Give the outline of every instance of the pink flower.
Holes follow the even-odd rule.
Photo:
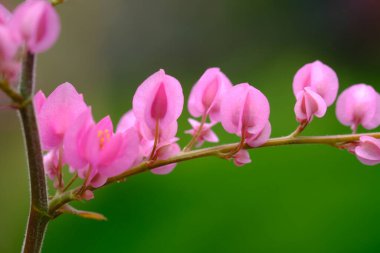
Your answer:
[[[178,144],[176,143],[169,143],[158,148],[157,151],[157,160],[165,160],[179,153],[181,150]],[[174,164],[170,164],[156,168],[151,170],[152,173],[161,175],[168,174],[173,171],[176,165],[176,163],[172,163]]]
[[[298,92],[297,97],[297,101],[295,105],[294,109],[296,116],[297,121],[301,123],[307,121],[305,122],[309,122],[311,121],[313,116],[322,117],[326,114],[327,106],[325,102],[321,96],[320,96],[310,88],[306,86],[302,91]]]
[[[319,61],[316,61],[305,65],[297,71],[293,81],[293,91],[297,101],[294,109],[296,114],[297,121],[302,122],[306,121],[311,122],[313,114],[319,117],[324,116],[327,107],[334,103],[338,91],[339,85],[336,73],[328,66]]]
[[[369,136],[362,136],[359,143],[354,150],[354,152],[359,160],[360,161],[364,164],[367,165],[375,165],[380,163],[380,140]]]
[[[232,86],[230,80],[221,72],[219,68],[208,68],[198,81],[193,87],[191,91],[188,103],[188,107],[190,114],[194,117],[199,117],[205,115],[210,115],[211,121],[216,122],[220,121],[220,107],[221,101],[223,97],[226,93]]]
[[[217,123],[205,123],[202,127],[201,131],[198,138],[197,139],[197,147],[200,147],[205,141],[215,143],[219,142],[219,140],[217,136],[211,128]],[[188,120],[189,122],[192,127],[193,128],[184,132],[193,136],[198,133],[201,123],[193,119],[189,118]]]
[[[221,108],[221,121],[224,128],[227,132],[235,134],[239,136],[243,136],[246,138],[255,138],[252,136],[258,136],[268,124],[270,111],[269,103],[264,94],[257,89],[247,83],[242,83],[231,88],[222,101]]]
[[[355,132],[358,126],[361,125],[367,129],[372,129],[378,127],[380,123],[380,95],[375,91],[373,87],[365,84],[357,84],[348,88],[342,92],[337,101],[336,110],[336,115],[338,119],[343,125],[350,126],[353,131]]]
[[[140,125],[141,131],[145,138],[150,140],[155,138],[157,132],[160,139],[169,139],[175,136],[177,129],[177,120],[181,114],[183,107],[183,101],[184,101],[181,84],[173,77],[165,74],[164,70],[160,70],[149,77],[138,87],[133,99],[133,112]]]
[[[47,0],[28,0],[19,5],[15,10],[11,22],[11,28],[16,33],[19,40],[26,43],[28,50],[33,53],[40,53],[50,49],[56,41],[60,32],[60,22],[59,17],[54,7]]]
[[[238,152],[232,157],[235,165],[240,167],[246,164],[251,163],[249,152],[246,150],[243,149]]]
[[[88,184],[98,188],[105,183],[108,177],[112,177],[122,173],[131,167],[138,155],[139,149],[139,142],[137,134],[135,130],[131,129],[121,133],[113,133],[113,124],[108,116],[102,119],[99,123],[95,123],[92,118],[90,110],[85,110],[77,119],[73,127],[68,132],[64,140],[64,156],[65,160],[74,170],[78,171],[78,175],[82,178],[88,178]]]
[[[59,86],[46,98],[42,92],[37,93],[34,99],[34,103],[37,113],[40,136],[43,149],[48,150],[56,149],[61,147],[67,130],[73,127],[76,118],[84,112],[87,108],[82,95],[78,93],[74,87],[69,83],[64,83]]]

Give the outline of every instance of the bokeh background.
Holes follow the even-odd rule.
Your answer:
[[[340,79],[340,91],[354,83],[368,83],[380,90],[380,2],[376,0],[323,0],[319,1],[289,0],[285,1],[265,0],[194,0],[190,1],[168,0],[71,0],[57,8],[62,18],[62,31],[59,41],[53,49],[39,57],[38,76],[38,88],[50,93],[58,84],[68,81],[74,84],[92,107],[97,120],[109,113],[116,124],[122,114],[131,108],[131,99],[136,88],[147,76],[161,68],[179,79],[187,96],[190,89],[207,67],[220,66],[234,83],[249,82],[265,93],[271,105],[272,136],[286,135],[296,128],[293,111],[294,99],[291,88],[293,75],[303,64],[320,59],[335,69]],[[128,179],[125,183],[109,186],[97,192],[95,199],[87,203],[74,203],[76,207],[99,212],[107,216],[109,221],[99,222],[66,215],[50,223],[44,246],[43,252],[230,252],[380,252],[380,166],[367,167],[360,164],[352,154],[328,147],[312,145],[266,148],[251,151],[252,164],[239,168],[227,161],[214,158],[183,162],[170,175],[162,176],[145,173]],[[0,252],[19,252],[23,238],[29,203],[26,163],[17,115],[12,111],[1,110],[0,116]],[[333,105],[323,119],[315,119],[304,133],[310,135],[349,133],[349,129],[338,124]],[[188,127],[186,107],[179,126],[180,143],[184,145],[190,138],[183,133]],[[226,134],[219,125],[217,131],[221,140],[226,143],[236,141],[236,137]],[[13,8],[20,0],[1,0],[6,7]]]

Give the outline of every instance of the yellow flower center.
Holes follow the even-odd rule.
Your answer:
[[[97,134],[97,136],[99,140],[99,144],[100,148],[103,148],[106,142],[107,143],[108,143],[110,139],[110,133],[108,129],[104,129],[106,130],[99,130]]]

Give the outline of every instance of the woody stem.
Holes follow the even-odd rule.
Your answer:
[[[23,244],[23,252],[30,252],[37,253],[41,251],[42,243],[49,219],[48,212],[48,201],[45,176],[43,164],[42,154],[36,118],[33,103],[28,103],[23,106],[19,110],[27,153],[28,160],[31,201],[28,223]],[[35,56],[28,52],[24,59],[20,87],[20,94],[25,102],[31,99],[34,93]]]

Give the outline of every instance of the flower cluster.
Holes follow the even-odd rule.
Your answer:
[[[191,135],[191,140],[182,150],[177,142],[178,119],[182,113],[184,104],[184,97],[181,84],[177,79],[160,70],[148,77],[138,88],[133,98],[132,109],[124,114],[115,129],[109,115],[97,122],[93,119],[91,107],[86,104],[82,95],[69,83],[60,84],[47,98],[41,90],[34,97],[33,101],[38,123],[41,145],[44,152],[44,165],[47,176],[54,181],[54,186],[61,191],[65,191],[71,184],[65,186],[63,178],[63,169],[66,164],[73,176],[83,179],[83,185],[77,195],[87,200],[93,197],[93,193],[89,190],[100,187],[134,167],[143,164],[152,167],[151,172],[157,174],[167,174],[174,170],[175,163],[159,166],[152,166],[155,162],[168,159],[181,153],[185,153],[208,142],[215,143],[220,140],[212,128],[220,122],[224,130],[239,137],[241,141],[232,149],[225,153],[218,153],[220,157],[233,161],[238,167],[251,162],[247,147],[257,147],[266,143],[271,136],[270,107],[267,97],[258,89],[247,83],[233,85],[229,78],[218,68],[208,68],[192,88],[188,101],[188,111],[193,118],[188,119],[192,128],[184,132]],[[32,54],[44,52],[53,45],[59,35],[60,25],[59,18],[55,10],[47,0],[26,0],[11,13],[0,4],[0,77],[8,83],[17,77],[22,57],[26,51]],[[320,61],[316,61],[305,65],[296,72],[293,82],[293,90],[296,100],[294,110],[299,126],[288,138],[295,138],[313,120],[314,116],[321,118],[337,98],[339,86],[338,78],[334,70]],[[380,125],[380,96],[373,87],[365,84],[356,84],[343,91],[336,101],[336,116],[342,124],[350,127],[355,134],[360,125],[367,129],[374,129]],[[355,154],[362,163],[372,165],[380,163],[380,140],[362,134],[358,141],[335,144]],[[2,86],[3,91],[9,91],[7,86]]]
[[[59,17],[54,8],[47,0],[29,0],[20,4],[12,13],[0,4],[0,75],[5,79],[12,81],[17,79],[20,69],[21,52],[25,49],[32,53],[42,53],[49,49],[56,41],[60,32],[60,22]]]
[[[325,115],[328,106],[332,105],[336,98],[338,90],[338,79],[336,73],[328,66],[319,61],[304,65],[296,74],[293,83],[293,90],[296,97],[295,112],[297,121],[300,123],[302,129],[312,120],[313,116],[322,117]],[[365,84],[355,84],[343,91],[337,99],[336,110],[336,114],[337,118],[343,125],[351,127],[353,133],[356,133],[358,126],[361,125],[368,130],[376,128],[380,125],[380,95],[372,86]],[[341,146],[356,155],[361,162],[368,165],[372,165],[380,163],[380,140],[367,136],[362,136],[358,142],[352,143],[346,143]]]

